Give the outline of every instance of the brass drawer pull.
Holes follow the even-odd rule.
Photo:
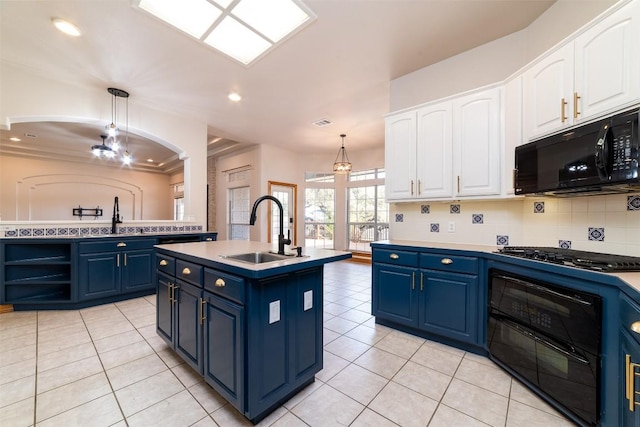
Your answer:
[[[565,98],[562,98],[561,101],[561,123],[564,123],[566,120],[567,122],[566,109],[567,103],[565,100]]]
[[[168,262],[166,260],[162,259],[159,264],[161,266],[167,266],[168,264]]]
[[[636,333],[640,334],[640,321],[635,321],[637,322],[633,322],[630,326],[631,331],[635,332]]]
[[[449,265],[453,263],[453,260],[449,258],[443,258],[441,261],[441,263],[445,265]]]
[[[220,278],[218,278],[215,282],[215,286],[218,287],[225,287],[226,284],[224,280]]]
[[[120,243],[117,243],[117,247],[125,247],[127,246],[126,243],[122,242],[118,242]]]
[[[187,267],[186,267],[182,270],[182,274],[187,275],[191,274],[191,270]]]
[[[399,259],[399,255],[398,255],[394,253],[393,253],[389,255],[390,258],[394,260],[395,260]]]
[[[213,241],[213,238],[209,237],[208,237],[204,240],[207,241]]]

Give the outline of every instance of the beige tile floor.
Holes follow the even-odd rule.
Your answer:
[[[242,426],[251,424],[245,419],[176,356],[155,333],[155,295],[81,310],[61,311],[18,312],[0,315],[0,426]],[[475,426],[568,426],[572,424],[485,358],[377,325],[370,315],[371,266],[349,262],[338,262],[325,267],[324,368],[313,383],[261,422],[261,426]]]

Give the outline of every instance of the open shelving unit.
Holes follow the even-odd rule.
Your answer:
[[[37,242],[4,242],[2,249],[4,267],[3,276],[2,303],[11,304],[34,302],[73,302],[72,287],[72,242],[46,242],[41,240]]]

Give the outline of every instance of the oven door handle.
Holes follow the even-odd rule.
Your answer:
[[[587,306],[592,306],[593,304],[591,302],[555,291],[544,287],[544,286],[537,285],[517,278],[501,275],[496,275],[494,277],[515,283],[531,289],[532,289],[574,302]]]
[[[527,336],[535,341],[552,349],[578,362],[587,365],[591,364],[588,360],[579,354],[572,347],[573,352],[562,348],[561,346],[554,343],[549,339],[542,338],[536,334],[523,329],[518,323],[508,319],[508,317],[500,314],[491,314],[491,316],[497,318],[508,326],[516,330],[523,335]]]

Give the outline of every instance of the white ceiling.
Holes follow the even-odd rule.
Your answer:
[[[225,150],[237,142],[244,144],[270,144],[299,152],[334,153],[340,146],[339,133],[347,133],[345,144],[350,151],[382,146],[384,139],[383,115],[389,112],[389,88],[391,80],[526,27],[556,0],[307,0],[303,2],[318,16],[313,23],[249,67],[244,67],[233,60],[133,7],[129,0],[22,1],[0,1],[0,59],[14,65],[46,74],[52,78],[100,89],[115,87],[129,91],[131,103],[140,103],[181,115],[198,118],[209,125],[210,142],[216,135]],[[69,38],[51,26],[50,17],[62,17],[77,24],[84,34],[79,38]],[[86,145],[100,142],[100,128],[79,130],[68,126],[61,132],[84,134],[77,151],[85,153]],[[50,123],[33,131],[41,138],[56,138]],[[168,163],[173,153],[150,151],[146,156]],[[230,91],[238,91],[244,98],[239,104],[226,99]],[[318,128],[311,123],[328,118],[332,125]],[[3,130],[1,144],[7,146],[7,132]]]

